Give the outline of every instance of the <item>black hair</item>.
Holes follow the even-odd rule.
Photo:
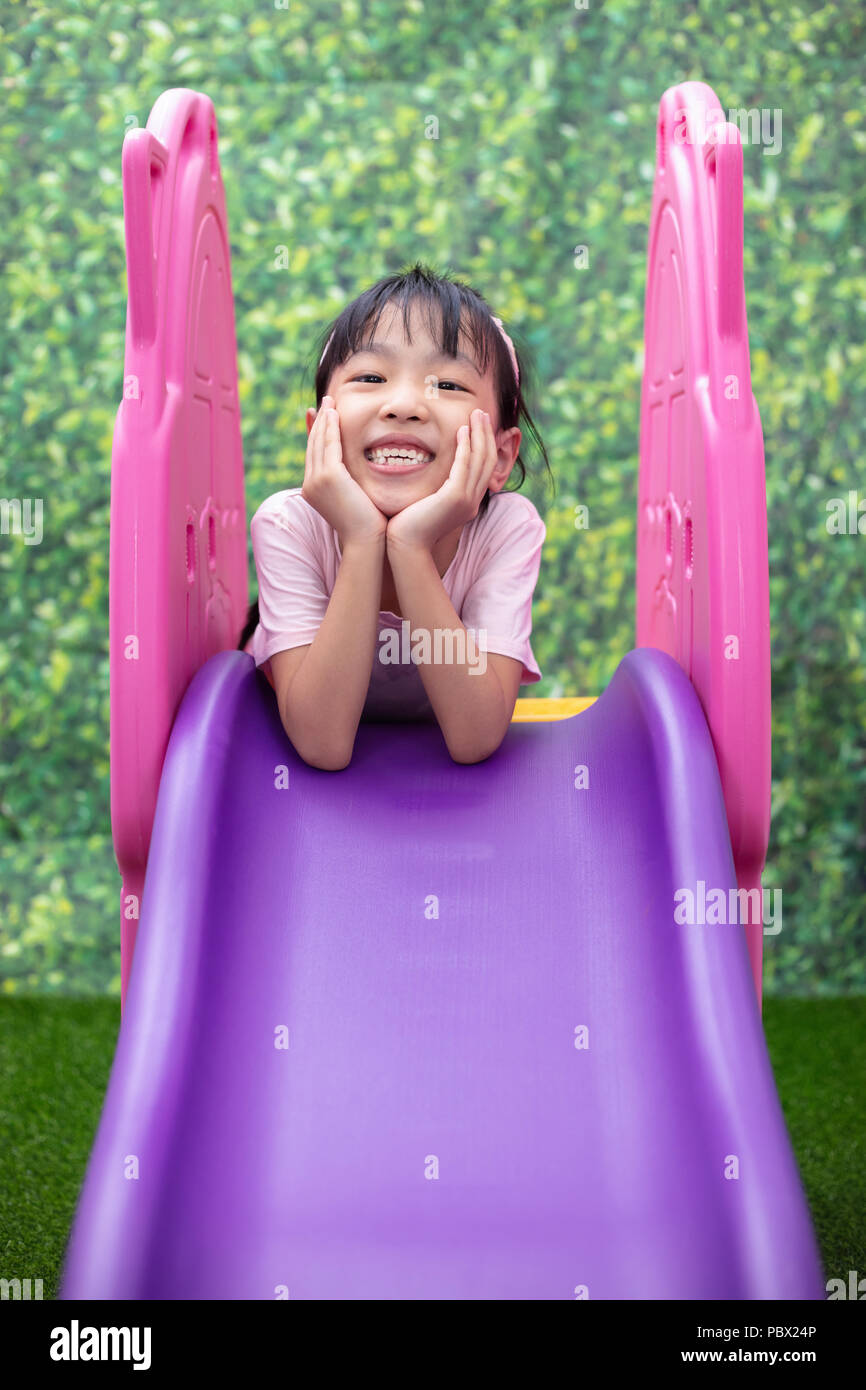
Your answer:
[[[411,343],[410,322],[412,304],[421,302],[429,331],[444,355],[456,356],[461,331],[467,335],[482,375],[493,362],[500,429],[509,429],[522,421],[533,440],[540,451],[555,489],[546,449],[528,409],[524,395],[528,367],[515,343],[520,379],[516,383],[510,353],[484,296],[447,272],[439,274],[417,261],[412,268],[384,277],[349,303],[322,333],[315,348],[315,391],[318,410],[334,370],[373,339],[384,308],[391,303],[402,308],[404,334]],[[243,649],[259,622],[258,600],[251,605],[237,648]],[[522,486],[527,472],[519,452],[513,468],[520,472],[515,488],[501,490],[513,491]],[[479,506],[478,516],[485,515],[491,495],[489,488]]]

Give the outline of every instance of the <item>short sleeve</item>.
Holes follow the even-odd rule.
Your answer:
[[[322,560],[315,542],[297,511],[297,504],[288,498],[278,511],[268,507],[260,508],[251,521],[251,536],[258,581],[259,631],[256,635],[255,655],[257,666],[279,651],[312,643],[328,608],[329,598],[322,570]]]
[[[490,543],[482,548],[479,571],[466,593],[460,616],[465,628],[475,629],[479,649],[512,657],[523,662],[522,684],[536,683],[542,676],[531,649],[532,603],[539,572],[542,548],[546,535],[546,526],[529,499],[521,497],[513,502],[509,493],[507,502],[504,495],[490,530]]]

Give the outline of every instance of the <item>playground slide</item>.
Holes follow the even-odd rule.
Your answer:
[[[66,1259],[62,1299],[823,1299],[821,1264],[770,1069],[742,925],[676,924],[674,890],[736,884],[722,789],[707,723],[692,683],[670,655],[647,646],[627,654],[598,701],[574,718],[511,726],[502,747],[484,765],[454,765],[436,726],[360,726],[351,765],[337,774],[307,768],[285,738],[269,686],[244,652],[219,652],[197,671],[174,722],[159,790],[137,941],[111,1080]]]

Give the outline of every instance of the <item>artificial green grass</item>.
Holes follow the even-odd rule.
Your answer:
[[[51,999],[33,996],[0,1000],[0,1278],[43,1279],[43,1299],[56,1298],[65,1245],[98,1123],[116,1042],[120,1014],[119,1001]],[[866,1276],[866,1115],[863,1080],[866,1070],[866,996],[833,1000],[764,1000],[764,1021],[768,1047],[790,1136],[816,1229],[827,1279],[840,1277],[847,1283],[849,1269]]]
[[[841,1278],[848,1287],[848,1271],[856,1270],[860,1279],[866,1274],[866,1018],[866,995],[836,999],[765,999],[763,1015],[767,1044],[786,1123],[814,1224],[827,1280]]]
[[[42,1297],[56,1298],[65,1246],[99,1119],[115,1050],[120,1018],[120,1000],[51,998],[28,996],[0,1000],[0,1278],[43,1279]]]

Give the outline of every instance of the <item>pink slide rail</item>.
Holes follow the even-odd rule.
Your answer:
[[[657,161],[649,237],[645,316],[645,358],[641,406],[637,552],[636,643],[668,651],[687,673],[701,700],[718,762],[739,888],[751,894],[752,913],[745,929],[757,998],[761,1001],[763,934],[761,880],[769,836],[771,795],[771,688],[767,519],[763,438],[760,417],[752,391],[743,274],[743,153],[739,128],[726,120],[714,91],[702,82],[687,82],[667,88],[660,101],[657,128]]]
[[[116,416],[112,456],[110,567],[111,812],[114,846],[121,877],[121,1000],[125,998],[134,949],[158,790],[171,727],[183,695],[196,670],[214,653],[236,644],[248,603],[247,543],[234,316],[225,199],[219,164],[215,110],[207,95],[175,88],[159,96],[145,128],[128,131],[121,153],[128,287],[123,396]]]

